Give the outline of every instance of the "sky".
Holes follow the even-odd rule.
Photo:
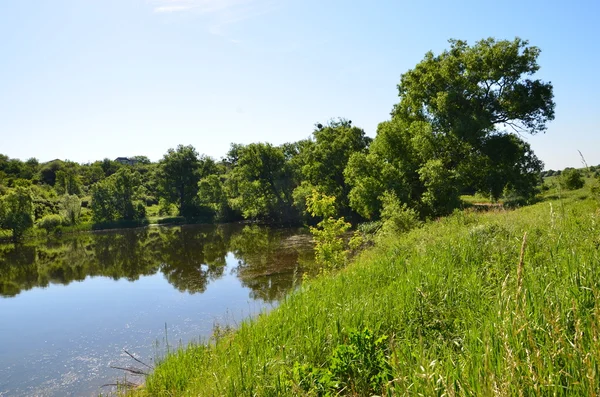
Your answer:
[[[121,156],[147,155],[151,160],[159,160],[169,148],[191,144],[200,152],[218,159],[225,155],[231,143],[269,142],[277,145],[310,137],[316,123],[339,117],[347,118],[374,138],[378,123],[389,119],[392,106],[399,101],[397,87],[401,75],[415,66],[429,49],[437,54],[449,47],[448,38],[465,39],[471,44],[483,38],[510,39],[521,37],[542,50],[537,77],[553,83],[557,113],[546,133],[526,138],[548,170],[582,166],[579,149],[590,166],[600,164],[600,67],[600,2],[594,0],[571,1],[489,0],[446,1],[322,0],[0,0],[0,153],[23,160],[33,157],[45,162],[56,158],[85,162]]]

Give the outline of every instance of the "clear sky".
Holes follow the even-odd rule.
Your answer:
[[[48,160],[58,158],[84,162],[120,156],[146,155],[158,161],[168,148],[181,144],[193,144],[199,152],[218,158],[225,154],[231,142],[242,143],[265,141],[277,144],[309,137],[315,124],[336,117],[345,117],[374,137],[378,123],[389,118],[389,111],[398,100],[396,88],[400,75],[418,63],[429,49],[437,53],[448,47],[448,38],[466,39],[471,43],[483,38],[511,39],[518,36],[541,48],[539,77],[554,84],[557,117],[545,134],[528,139],[548,170],[582,165],[577,150],[581,150],[590,165],[600,164],[600,22],[600,0],[564,1],[503,1],[295,0],[0,0],[0,152],[14,158]]]

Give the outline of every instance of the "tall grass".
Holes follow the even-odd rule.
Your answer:
[[[403,235],[392,236],[357,257],[353,264],[336,273],[308,281],[270,313],[242,323],[236,331],[216,338],[208,345],[199,344],[175,352],[164,360],[147,380],[144,388],[132,393],[156,396],[200,395],[204,396],[366,394],[365,390],[354,386],[373,384],[373,378],[380,381],[368,392],[383,395],[524,395],[600,395],[600,215],[596,201],[574,195],[567,199],[543,202],[513,211],[497,209],[488,213],[460,212]],[[342,352],[352,351],[351,343],[357,332],[364,329],[385,341],[385,348],[372,354],[385,354],[386,365],[377,367],[386,372],[379,378],[355,365],[350,382],[335,378]]]

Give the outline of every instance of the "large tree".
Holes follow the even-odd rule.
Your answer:
[[[551,83],[531,78],[540,68],[537,61],[541,49],[529,45],[528,41],[517,38],[512,41],[489,38],[470,46],[463,40],[450,40],[451,48],[436,56],[431,52],[413,69],[402,75],[398,88],[401,101],[393,108],[392,115],[411,120],[428,121],[435,132],[455,135],[465,141],[478,145],[483,138],[503,127],[515,132],[535,134],[546,130],[547,122],[554,119],[553,89]]]
[[[293,174],[289,164],[286,160],[283,149],[267,143],[256,143],[241,147],[236,146],[236,165],[230,173],[227,182],[227,188],[230,198],[232,208],[240,211],[245,218],[263,219],[287,222],[294,220],[296,214],[292,207],[292,193],[294,186]]]
[[[211,173],[209,162],[214,165],[214,161],[207,158],[200,158],[195,148],[191,145],[187,146],[180,145],[175,149],[169,149],[161,161],[158,175],[159,195],[169,203],[176,204],[180,215],[185,216],[193,215],[198,191],[198,183],[203,176],[203,168],[207,168],[204,173]]]
[[[552,84],[531,78],[539,68],[536,60],[541,50],[518,38],[512,41],[481,40],[471,47],[464,41],[450,40],[451,48],[437,56],[429,52],[417,66],[403,75],[399,86],[400,101],[392,110],[392,120],[381,123],[369,154],[355,154],[345,172],[351,187],[350,198],[351,206],[366,217],[377,217],[384,191],[393,191],[399,199],[420,211],[422,215],[437,215],[449,212],[458,204],[461,190],[470,186],[496,199],[506,188],[529,198],[539,182],[538,174],[541,170],[541,163],[533,153],[529,145],[514,134],[534,134],[545,130],[548,122],[554,118]]]
[[[93,218],[95,222],[101,222],[117,220],[129,220],[140,219],[145,216],[145,208],[138,198],[141,185],[141,179],[138,172],[132,172],[127,166],[119,169],[116,173],[96,184],[92,190],[92,204]]]
[[[352,125],[350,120],[340,119],[331,121],[327,125],[317,124],[311,140],[300,142],[296,149],[298,153],[292,161],[295,167],[299,168],[303,183],[294,192],[295,203],[301,208],[305,208],[306,198],[312,194],[313,188],[328,196],[336,197],[335,207],[340,215],[350,216],[348,197],[350,188],[343,173],[351,156],[355,153],[366,152],[371,140],[362,129]],[[294,154],[289,146],[287,152]]]

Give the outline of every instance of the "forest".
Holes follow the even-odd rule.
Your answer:
[[[86,165],[59,159],[43,163],[34,158],[24,161],[0,155],[0,227],[5,238],[20,240],[33,230],[53,231],[138,225],[168,220],[214,223],[249,220],[278,224],[311,224],[317,220],[307,209],[307,200],[314,192],[334,198],[335,215],[355,223],[380,219],[387,206],[425,220],[448,214],[461,205],[460,195],[478,193],[494,201],[501,199],[517,203],[529,203],[539,190],[544,166],[524,138],[528,135],[543,133],[555,115],[552,84],[532,77],[540,68],[537,62],[541,50],[522,39],[500,40],[489,38],[470,45],[460,40],[449,40],[450,48],[437,55],[430,52],[412,69],[403,74],[398,85],[399,102],[393,106],[389,119],[379,123],[375,138],[371,138],[349,119],[340,118],[317,124],[306,139],[277,146],[269,143],[232,144],[225,156],[217,160],[201,154],[191,144],[169,149],[157,163],[144,156],[131,157],[121,162],[107,158]]]

